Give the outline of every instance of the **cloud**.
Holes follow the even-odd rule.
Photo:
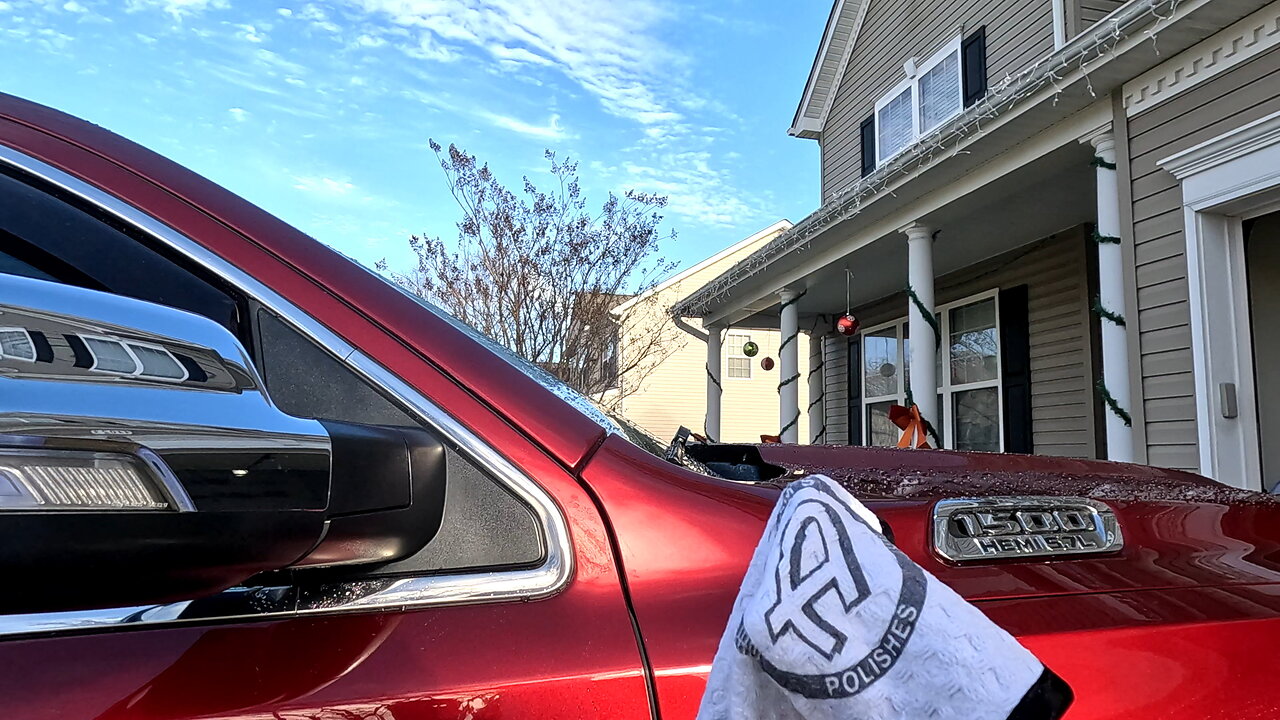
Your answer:
[[[552,114],[546,125],[533,125],[512,117],[489,113],[482,113],[482,117],[497,127],[513,131],[520,134],[539,139],[560,141],[571,137],[560,124],[560,115]]]
[[[240,31],[237,36],[246,41],[257,44],[266,41],[268,38],[265,32],[259,30],[255,25],[249,24],[242,24],[237,26]]]
[[[228,108],[228,112],[236,122],[242,123],[248,120],[249,113],[242,108],[236,107]]]
[[[770,206],[767,202],[737,189],[727,171],[715,169],[712,165],[712,155],[709,151],[698,150],[657,154],[645,163],[626,161],[619,167],[596,167],[604,176],[627,188],[668,196],[667,212],[694,223],[722,228],[740,227],[743,222],[763,220],[766,214],[761,210]]]
[[[187,16],[198,14],[210,10],[222,10],[228,7],[228,0],[127,0],[125,8],[127,12],[135,12],[152,9],[161,9],[175,19],[180,20]]]
[[[658,39],[658,25],[669,17],[657,0],[634,0],[621,13],[614,3],[591,0],[490,0],[481,4],[466,0],[350,0],[369,12],[379,14],[416,34],[415,43],[407,52],[422,59],[448,61],[456,59],[462,46],[471,46],[503,64],[526,64],[555,68],[597,98],[607,112],[646,125],[674,122],[681,118],[664,88],[671,84],[674,69],[683,59]]]
[[[88,11],[86,7],[80,3],[73,0],[69,0],[68,2],[64,3],[62,7],[65,11],[73,13],[84,13]]]
[[[342,178],[338,179],[321,176],[295,176],[293,188],[307,192],[332,198],[346,196],[356,190],[356,186],[348,180]]]

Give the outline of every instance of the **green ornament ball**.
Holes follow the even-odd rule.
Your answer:
[[[746,357],[755,357],[759,351],[758,345],[753,341],[748,341],[743,345],[742,352]]]

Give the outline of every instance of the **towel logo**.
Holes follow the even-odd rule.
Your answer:
[[[866,528],[835,489],[808,478],[789,485],[780,500],[779,518],[785,523],[781,529],[779,550],[773,560],[772,602],[763,610],[763,624],[771,647],[762,651],[748,632],[744,623],[740,623],[734,638],[738,651],[756,660],[764,672],[785,689],[811,699],[841,699],[858,695],[890,671],[903,653],[918,624],[926,595],[927,580],[922,570],[878,534]],[[849,638],[840,626],[872,593],[854,548],[852,532],[870,532],[891,552],[901,571],[902,582],[895,608],[882,620],[885,625],[881,638],[861,658],[849,665],[832,663],[845,651]],[[817,665],[827,670],[817,674],[793,672],[778,665],[784,662],[779,642],[792,636],[823,660]],[[844,617],[832,617],[843,610]]]
[[[776,600],[764,615],[770,638],[775,644],[781,636],[791,633],[829,662],[844,649],[848,637],[819,613],[817,605],[827,595],[835,596],[847,615],[871,594],[868,585],[848,536],[848,531],[834,507],[819,500],[805,500],[797,504],[784,531],[783,554],[775,570]],[[821,558],[812,568],[803,568],[805,544],[820,546]]]

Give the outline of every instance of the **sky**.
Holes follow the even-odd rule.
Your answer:
[[[455,238],[459,214],[427,139],[456,144],[489,164],[510,188],[547,178],[544,148],[576,160],[588,203],[599,206],[610,191],[641,190],[669,196],[663,227],[678,233],[660,251],[684,268],[784,217],[796,222],[817,207],[819,194],[817,144],[786,135],[830,10],[831,0],[336,0],[0,0],[0,90],[57,108],[117,132],[195,170],[365,264],[387,259],[392,270],[411,268],[410,234]]]

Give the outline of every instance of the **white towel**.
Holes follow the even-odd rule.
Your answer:
[[[1005,720],[1044,670],[1033,655],[969,603],[901,553],[884,538],[874,514],[828,477],[813,476],[792,483],[784,490],[754,554],[714,661],[698,716],[699,720],[806,719],[877,720]]]

